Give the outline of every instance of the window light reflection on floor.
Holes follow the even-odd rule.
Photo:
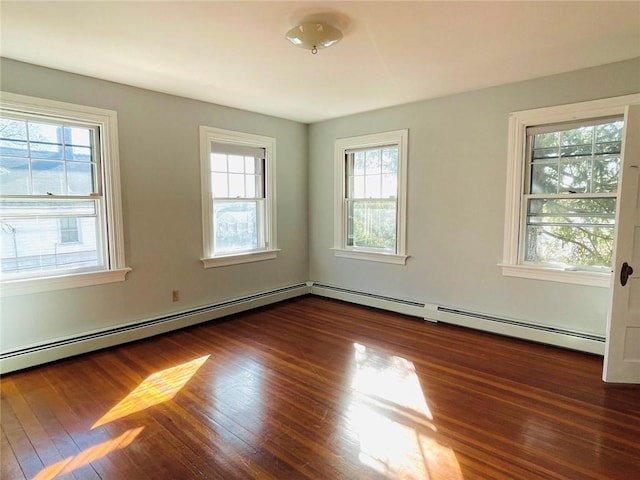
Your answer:
[[[146,378],[141,384],[110,410],[91,427],[93,429],[105,424],[164,402],[173,398],[193,376],[209,357],[208,355],[196,359],[155,373]]]
[[[432,480],[442,478],[453,480],[464,480],[454,451],[437,440],[437,429],[433,422],[433,417],[426,400],[413,362],[354,342],[355,369],[352,382],[353,396],[348,412],[349,427],[360,446],[359,460],[363,464],[390,478],[419,479]]]
[[[74,456],[65,459],[47,467],[42,470],[35,476],[33,480],[49,480],[54,478],[71,472],[103,457],[114,451],[125,448],[132,443],[145,427],[140,427],[128,430],[118,437],[88,448]]]

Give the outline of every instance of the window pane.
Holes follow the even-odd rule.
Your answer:
[[[382,177],[382,188],[381,195],[383,198],[396,197],[397,195],[397,176],[394,174],[383,174]]]
[[[256,163],[259,160],[253,157],[245,157],[245,173],[249,174],[253,174],[256,173]]]
[[[366,175],[375,174],[379,174],[381,171],[381,155],[380,157],[381,150],[378,149],[366,151]]]
[[[612,259],[614,226],[578,226],[528,225],[526,231],[527,243],[524,261],[561,266],[590,267],[600,267],[604,270],[610,271]]]
[[[560,150],[556,147],[554,148],[539,148],[541,149],[533,148],[532,159],[533,161],[540,160],[546,160],[560,157]]]
[[[548,193],[557,193],[557,188],[558,174],[556,165],[555,163],[551,165],[547,164],[533,164],[531,167],[531,171],[530,192],[533,194]]]
[[[244,167],[245,161],[243,156],[233,155],[228,155],[228,164],[229,172],[240,173],[244,173]]]
[[[529,199],[526,236],[525,261],[563,266],[610,267],[612,259],[613,235],[615,220],[616,198],[588,198],[576,199]]]
[[[6,140],[2,139],[4,140],[0,140],[0,155],[6,156],[21,157],[28,157],[28,145],[26,141],[16,140]]]
[[[396,200],[390,200],[370,201],[366,200],[353,200],[348,203],[349,214],[348,229],[348,238],[347,245],[355,247],[364,247],[379,248],[394,252],[396,248]]]
[[[22,140],[27,141],[27,133],[26,122],[21,120],[12,119],[6,118],[0,118],[0,138],[5,139]]]
[[[68,195],[80,195],[87,196],[96,191],[93,184],[93,164],[84,163],[66,162],[67,172]]]
[[[598,125],[595,128],[595,140],[597,143],[608,142],[620,142],[622,139],[622,135],[624,123],[623,121],[617,121],[606,124]]]
[[[224,201],[214,202],[214,245],[215,253],[220,253],[245,250],[250,250],[264,247],[260,242],[258,234],[262,219],[263,202],[259,201]]]
[[[599,158],[595,158],[593,162],[593,192],[617,192],[618,181],[620,170],[620,156],[606,156]]]
[[[578,146],[591,145],[593,141],[594,126],[586,126],[574,129],[561,132],[561,146]]]
[[[351,198],[365,198],[365,176],[356,176],[352,178],[353,183],[353,187],[352,191],[350,195]]]
[[[29,189],[30,185],[29,172],[29,163],[27,159],[10,158],[2,157],[0,160],[0,193],[7,195],[26,195],[30,193]]]
[[[367,175],[365,178],[365,196],[368,198],[380,198],[381,194],[381,175]]]
[[[211,170],[215,172],[227,172],[227,154],[213,153],[211,155]]]
[[[212,178],[212,192],[214,197],[219,198],[224,198],[229,196],[228,194],[227,173],[212,173],[211,180]]]
[[[353,175],[364,175],[365,171],[365,152],[359,151],[354,154],[353,167]]]
[[[90,147],[65,146],[65,156],[66,160],[88,162],[92,161],[92,151]]]
[[[397,146],[392,148],[386,148],[382,150],[382,173],[396,173],[398,165],[398,150]]]
[[[557,151],[557,148],[559,146],[560,136],[559,132],[552,132],[548,133],[540,134],[534,136],[533,149],[541,149],[545,148]],[[552,147],[557,147],[555,148],[550,148]]]
[[[95,201],[73,202],[18,202],[4,201],[0,204],[1,248],[1,268],[3,274],[62,270],[72,268],[94,267],[101,264],[97,249],[98,230]],[[74,235],[68,227],[74,219],[76,227]],[[71,238],[70,234],[75,236],[75,241],[65,246],[64,241]],[[71,217],[67,215],[87,215],[80,217]]]
[[[56,144],[40,143],[30,142],[30,154],[32,158],[37,158],[57,160],[63,160],[63,149],[61,144]]]
[[[37,160],[31,162],[32,170],[33,194],[38,195],[45,195],[50,193],[56,195],[62,195],[66,193],[65,182],[65,175],[64,162],[44,161]]]
[[[575,160],[561,161],[560,166],[560,184],[559,193],[584,193],[590,191],[589,181],[591,176],[590,167],[590,157],[583,157]]]
[[[244,177],[246,177],[242,174],[229,174],[229,198],[245,197],[245,193],[244,186],[245,188]]]
[[[87,128],[77,127],[70,127],[68,126],[64,128],[64,141],[66,145],[82,146],[87,147],[91,147],[91,130]]]

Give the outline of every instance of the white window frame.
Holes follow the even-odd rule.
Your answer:
[[[276,245],[276,193],[275,174],[276,138],[206,126],[200,126],[200,152],[202,207],[203,239],[203,258],[201,258],[204,268],[218,267],[259,261],[275,259],[279,250]],[[264,149],[265,153],[264,170],[264,206],[264,237],[266,247],[248,251],[220,254],[215,254],[214,247],[213,226],[213,210],[210,161],[212,143],[225,144]]]
[[[124,281],[131,268],[126,267],[125,258],[120,181],[117,115],[114,111],[4,92],[0,92],[0,110],[8,114],[31,115],[87,124],[98,129],[101,155],[101,176],[103,192],[103,224],[102,228],[106,229],[106,243],[103,247],[103,254],[107,259],[106,268],[102,270],[85,271],[78,273],[43,272],[37,276],[17,279],[3,279],[0,284],[0,297],[19,295]]]
[[[499,265],[504,276],[525,278],[607,288],[611,285],[611,273],[604,273],[589,271],[579,271],[520,263],[520,255],[521,229],[523,228],[524,200],[526,170],[527,140],[526,135],[527,127],[579,121],[603,117],[624,115],[626,106],[640,102],[640,94],[625,96],[515,112],[509,114],[508,152],[503,261]]]
[[[408,257],[406,253],[407,176],[408,140],[408,129],[392,131],[339,139],[335,140],[334,169],[334,245],[332,249],[336,257],[403,265],[405,265]],[[394,145],[399,149],[397,178],[398,184],[396,238],[396,253],[379,251],[379,249],[347,246],[347,211],[345,203],[346,181],[347,183],[346,154],[349,150],[373,148]]]

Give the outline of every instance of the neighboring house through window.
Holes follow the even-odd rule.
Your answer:
[[[335,232],[334,251],[336,256],[389,263],[404,264],[406,260],[405,234],[406,230],[406,173],[408,130],[388,132],[336,140],[335,153]]]
[[[268,137],[208,127],[200,127],[203,210],[204,251],[203,263],[206,268],[275,258],[277,251],[275,243],[275,139]]]
[[[2,286],[3,295],[26,293],[124,280],[127,269],[124,263],[118,165],[117,126],[115,112],[10,94],[2,93],[0,105],[0,216],[2,241],[1,254]]]
[[[611,99],[513,113],[510,118],[510,136],[504,260],[501,266],[505,275],[599,286],[609,286],[614,252],[614,238],[624,127],[624,112],[628,99],[622,97]]]

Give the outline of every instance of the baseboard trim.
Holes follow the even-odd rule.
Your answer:
[[[168,315],[94,331],[84,334],[56,339],[48,342],[36,344],[0,354],[0,375],[69,357],[142,339],[216,319],[310,293],[311,289],[306,282],[285,287],[237,298]]]
[[[434,311],[435,307],[431,308],[424,303],[375,294],[321,283],[310,282],[312,286],[311,293],[315,295],[341,300],[357,304],[391,311],[402,314],[419,317],[428,320],[434,321],[436,320],[433,316],[425,317],[425,311]]]

